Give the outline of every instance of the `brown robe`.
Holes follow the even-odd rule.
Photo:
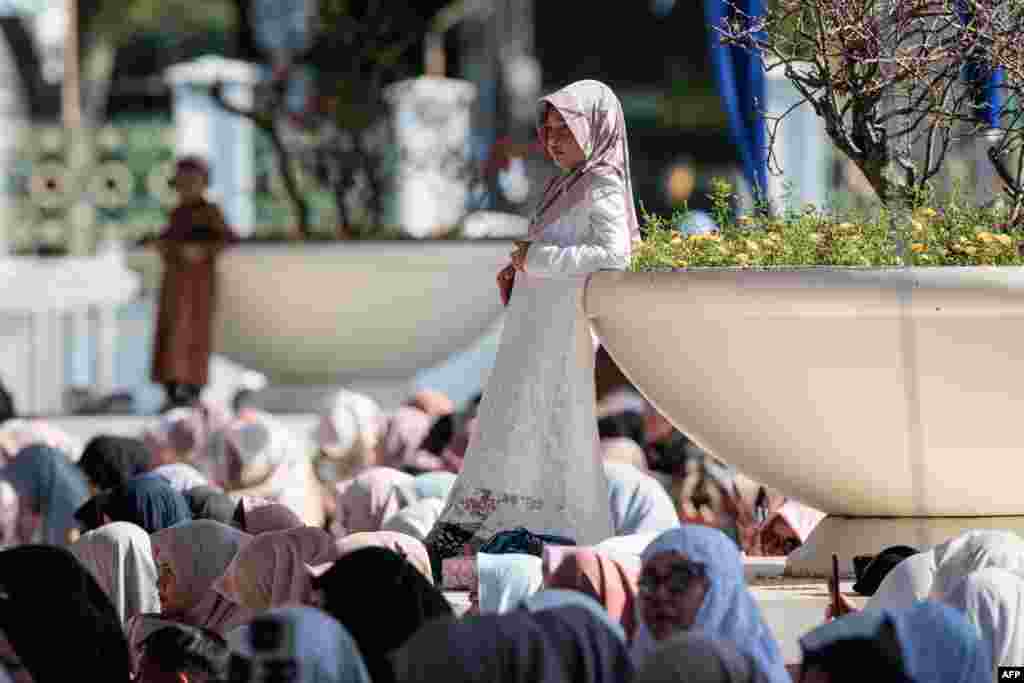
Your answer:
[[[152,363],[151,379],[159,384],[179,383],[203,386],[207,383],[215,296],[215,266],[218,255],[226,246],[238,242],[239,238],[226,224],[223,214],[216,205],[203,200],[196,204],[176,207],[171,213],[169,225],[158,237],[156,245],[163,259],[164,272],[160,295]],[[188,259],[186,247],[201,247],[205,253],[197,262]]]

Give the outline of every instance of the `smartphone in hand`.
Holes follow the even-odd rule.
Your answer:
[[[832,575],[830,587],[831,589],[831,597],[833,608],[832,612],[834,616],[839,616],[842,612],[842,606],[840,601],[839,582],[838,555],[832,553]]]

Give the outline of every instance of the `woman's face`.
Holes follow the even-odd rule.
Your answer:
[[[202,198],[207,186],[207,180],[205,175],[198,171],[187,167],[178,169],[174,178],[174,189],[178,192],[180,200],[184,203],[190,203]]]
[[[645,563],[639,581],[642,618],[657,641],[665,640],[676,633],[690,629],[694,625],[705,596],[708,584],[707,579],[703,574],[703,565],[690,561],[685,554],[670,551],[656,555]]]
[[[761,544],[764,555],[769,556],[786,556],[801,545],[800,538],[785,520],[780,517],[775,517],[773,521],[761,531]]]
[[[176,576],[169,562],[165,561],[158,561],[158,576],[157,585],[162,611],[165,613],[174,613],[184,609],[181,597],[177,588]]]
[[[567,171],[577,167],[585,161],[586,157],[584,152],[576,140],[571,130],[558,110],[553,107],[549,107],[545,117],[544,126],[546,149],[548,154],[563,171]]]

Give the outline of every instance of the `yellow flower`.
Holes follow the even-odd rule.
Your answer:
[[[911,219],[910,223],[911,225],[913,235],[918,236],[923,234],[925,230],[924,224],[919,221],[915,219]]]
[[[937,211],[930,207],[922,207],[915,212],[917,216],[921,217],[925,219],[930,219],[935,217],[938,215]]]
[[[852,230],[856,229],[856,224],[849,222],[841,222],[837,227],[839,230],[846,231]]]
[[[1005,246],[1012,246],[1012,239],[1009,235],[1003,234],[995,235],[995,239],[1000,243]]]
[[[915,253],[921,253],[927,250],[927,246],[922,243],[913,243],[911,246],[912,251]]]
[[[688,238],[689,241],[694,242],[698,242],[704,240],[706,236],[702,234],[691,234]]]
[[[990,243],[996,240],[993,234],[987,231],[983,231],[978,233],[977,234],[977,238],[981,241],[985,243]]]
[[[969,246],[964,248],[964,252],[968,254],[969,255],[973,255],[977,253],[977,247],[971,246]]]

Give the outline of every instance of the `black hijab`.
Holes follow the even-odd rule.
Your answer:
[[[54,683],[67,680],[72,670],[77,678],[115,683],[130,682],[131,666],[128,646],[119,617],[107,596],[86,568],[67,549],[50,546],[26,545],[0,552],[0,628],[23,664],[36,683]]]
[[[443,594],[404,558],[388,548],[370,547],[355,551],[342,557],[325,573],[314,581],[314,587],[323,592],[323,610],[343,624],[357,643],[372,680],[388,680],[392,671],[387,655],[400,647],[424,624],[434,619],[453,616],[452,608]]]
[[[137,477],[108,493],[102,503],[102,511],[113,521],[124,521],[133,523],[141,527],[151,534],[161,530],[192,519],[188,504],[182,494],[172,488],[168,482],[157,475],[148,474]]]
[[[151,454],[143,442],[137,439],[117,436],[101,435],[93,438],[86,445],[79,462],[79,466],[91,482],[101,491],[114,489],[148,470],[151,462]]]
[[[229,525],[234,525],[237,509],[242,505],[233,501],[229,496],[219,489],[209,486],[198,486],[183,492],[191,512],[193,519],[209,519]]]

